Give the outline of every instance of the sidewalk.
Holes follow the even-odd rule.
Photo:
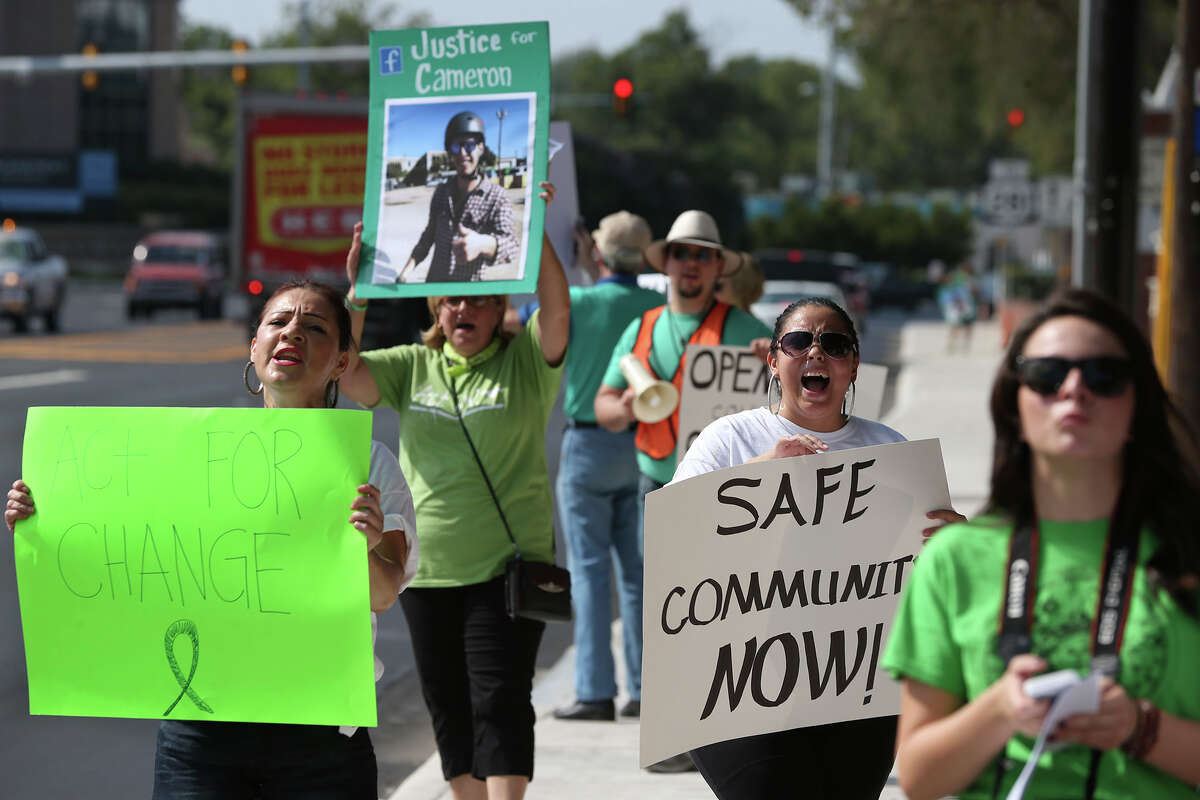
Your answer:
[[[946,329],[942,323],[921,321],[904,324],[899,355],[903,366],[897,380],[895,405],[882,421],[911,439],[940,438],[954,509],[971,517],[987,498],[991,459],[992,436],[988,405],[991,382],[1000,357],[998,324],[977,324],[970,354],[945,353]],[[650,798],[657,800],[703,800],[713,796],[697,772],[662,776],[638,768],[638,726],[636,721],[600,722],[568,722],[554,719],[552,709],[569,704],[573,699],[573,646],[536,684],[532,697],[537,717],[535,778],[525,796],[531,800],[566,798],[573,800],[616,800]],[[448,800],[451,796],[443,777],[436,752],[394,792],[388,800]],[[893,776],[879,800],[904,800]],[[620,621],[613,626],[614,652],[620,653]]]

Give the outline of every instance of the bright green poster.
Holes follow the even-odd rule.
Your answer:
[[[548,23],[527,23],[371,32],[369,135],[363,214],[364,228],[356,294],[361,297],[379,297],[514,293],[535,291],[546,205],[537,195],[539,182],[546,180],[549,121],[549,56]]]
[[[376,718],[365,537],[347,522],[356,487],[368,479],[371,421],[368,412],[298,409],[44,408],[28,410],[21,473],[34,498],[36,514],[16,526],[14,545],[32,714],[186,719],[372,726]]]

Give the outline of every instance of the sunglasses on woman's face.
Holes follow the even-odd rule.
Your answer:
[[[816,341],[825,355],[831,358],[840,359],[850,355],[854,350],[854,343],[850,336],[844,333],[829,331],[816,334],[810,331],[797,330],[783,335],[779,341],[779,347],[788,357],[797,358],[803,356]]]
[[[1092,394],[1102,397],[1116,397],[1124,392],[1132,381],[1132,365],[1128,358],[1110,356],[1102,356],[1074,360],[1058,357],[1017,357],[1016,362],[1016,372],[1020,382],[1038,394],[1049,396],[1058,393],[1072,369],[1079,369],[1084,384]]]

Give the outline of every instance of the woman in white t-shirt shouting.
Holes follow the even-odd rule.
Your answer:
[[[804,298],[789,305],[776,321],[767,362],[772,375],[767,406],[725,416],[708,425],[694,441],[675,472],[674,481],[740,464],[904,441],[904,436],[883,424],[849,415],[859,360],[859,340],[852,320],[840,306],[823,297]],[[808,789],[807,798],[877,799],[892,769],[897,717],[889,716],[781,731],[719,742],[692,750],[690,755],[719,800],[792,796],[800,779]],[[938,522],[924,532],[928,536],[942,524],[965,519],[951,509],[942,509],[927,515]]]

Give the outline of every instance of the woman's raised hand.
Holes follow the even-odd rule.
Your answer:
[[[30,489],[21,479],[17,479],[13,484],[7,495],[4,517],[6,525],[11,532],[15,532],[15,522],[30,517],[35,511]]]
[[[355,527],[363,533],[367,540],[368,551],[373,550],[381,541],[383,534],[384,516],[380,506],[380,492],[376,487],[370,484],[364,484],[357,487],[358,495],[353,502],[351,507],[353,511],[349,520]]]
[[[349,281],[349,290],[348,294],[354,299],[353,295],[358,269],[358,265],[362,242],[362,235],[363,223],[360,221],[355,224],[354,229],[351,246],[347,254],[346,267],[346,274]]]
[[[772,450],[762,456],[762,460],[785,458],[820,453],[828,451],[828,445],[816,436],[802,433],[786,437],[778,440]]]

